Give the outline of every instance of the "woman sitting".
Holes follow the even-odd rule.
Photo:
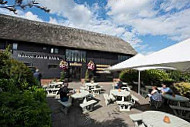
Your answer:
[[[148,96],[149,96],[151,101],[162,101],[162,97],[160,93],[158,91],[156,86],[153,86],[152,89],[151,94],[148,94]]]

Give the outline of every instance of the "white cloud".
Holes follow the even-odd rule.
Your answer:
[[[160,6],[162,6],[160,8],[155,10],[157,6],[155,2],[151,0],[109,0],[107,6],[108,11],[108,15],[113,18],[114,22],[118,24],[132,27],[132,29],[136,31],[136,34],[143,35],[165,35],[169,37],[170,39],[175,40],[182,40],[187,38],[190,37],[190,22],[189,24],[190,18],[190,9],[182,9],[187,5],[185,4],[190,3],[190,1],[186,2],[182,0],[183,3],[179,6],[178,6],[181,1],[180,2],[176,0],[168,0],[174,4],[170,4],[168,1],[164,1]],[[162,10],[168,11],[172,9],[177,9],[181,11],[179,11],[171,13],[161,13],[161,9]]]
[[[73,23],[78,25],[79,24],[85,24],[89,23],[91,18],[92,18],[92,14],[90,10],[87,6],[81,4],[77,4],[72,0],[52,0],[54,1],[50,0],[36,0],[41,4],[44,6],[47,6],[45,7],[50,8],[50,13],[55,14],[62,16],[66,18]]]
[[[36,15],[29,11],[25,13],[21,10],[17,10],[17,14],[14,14],[13,12],[6,9],[0,9],[0,14],[3,14],[12,16],[19,17],[31,20],[43,22],[43,20],[42,19],[37,16],[39,15]]]
[[[49,23],[54,24],[59,24],[57,20],[54,18],[50,17]]]
[[[172,9],[176,9],[179,10],[183,8],[188,5],[190,5],[190,1],[188,0],[164,0],[164,2],[160,5],[160,9],[165,10],[163,11],[168,12],[172,10]]]
[[[38,21],[42,22],[43,20],[38,17],[38,15],[36,15],[29,11],[30,12],[26,12],[24,15],[20,14],[18,16],[31,20]]]

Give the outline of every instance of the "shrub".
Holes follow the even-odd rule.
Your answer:
[[[13,59],[9,59],[5,61],[5,66],[2,67],[2,69],[0,69],[0,74],[1,78],[6,79],[12,79],[14,80],[17,87],[21,90],[27,89],[33,85],[37,85],[37,83],[30,69],[24,64]]]
[[[22,63],[15,60],[10,57],[10,54],[7,49],[5,52],[0,51],[0,87],[2,90],[0,93],[0,126],[6,127],[9,126],[21,127],[26,126],[26,127],[37,126],[35,127],[51,126],[50,114],[50,110],[48,106],[47,107],[46,96],[45,92],[42,88],[38,88],[37,84],[30,69],[25,65]]]
[[[33,126],[40,127],[47,126],[51,126],[50,115],[50,111],[47,105],[47,103],[42,97],[42,95],[44,99],[44,91],[43,91],[36,89],[35,91],[31,92],[32,91],[17,92],[13,93],[7,92],[2,92],[0,95],[0,126],[13,126],[17,127],[24,126],[28,127]]]
[[[165,83],[169,81],[171,81],[171,80],[166,72],[162,70],[145,70],[147,71],[143,71],[141,76],[141,80],[145,83],[143,84],[150,85],[154,85],[158,86],[161,85],[162,82],[166,82]]]
[[[119,78],[122,80],[120,81],[126,82],[130,84],[134,84],[133,83],[135,80],[137,83],[138,79],[138,72],[135,70],[128,69],[121,71],[120,75],[119,76]]]
[[[142,71],[141,74],[141,82],[142,82],[147,85],[159,85],[163,82],[171,81],[171,80],[166,72],[161,70],[145,70],[147,71]],[[138,80],[138,71],[134,70],[130,70],[128,69],[123,71],[119,74],[121,75],[119,76],[122,81],[130,83],[130,84],[134,82],[134,81],[137,82]]]
[[[37,83],[30,69],[24,64],[15,60],[10,57],[10,54],[7,49],[5,52],[0,51],[0,81],[2,86],[4,87],[0,86],[2,88],[7,86],[3,85],[2,81],[5,81],[5,85],[6,83],[7,85],[7,81],[10,82],[14,82],[15,86],[20,90],[22,90],[27,89],[33,85],[37,85]],[[4,80],[8,80],[6,81]],[[7,89],[6,87],[5,89]]]
[[[174,82],[190,82],[190,74],[188,73],[181,72],[179,71],[168,71],[168,74],[171,79],[173,79]]]
[[[181,82],[179,83],[175,83],[174,86],[176,89],[180,94],[180,95],[185,96],[189,98],[190,98],[190,83],[185,82]]]

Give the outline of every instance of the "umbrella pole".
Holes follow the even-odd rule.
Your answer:
[[[140,96],[140,74],[141,72],[139,70],[138,79],[138,93]]]

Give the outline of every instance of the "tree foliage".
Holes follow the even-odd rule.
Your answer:
[[[166,82],[171,80],[166,72],[161,70],[145,70],[147,71],[142,71],[141,74],[141,82],[143,82],[143,84],[148,85],[159,85],[163,82]],[[120,73],[120,79],[125,82],[128,82],[129,84],[133,84],[133,82],[137,82],[138,80],[138,71],[129,69],[125,70]]]
[[[138,72],[135,70],[130,69],[127,69],[122,71],[121,72],[119,76],[119,79],[120,77],[121,81],[126,82],[130,84],[133,84],[134,80],[136,83],[138,80]]]
[[[29,7],[30,8],[35,7],[40,9],[46,12],[48,12],[51,10],[46,7],[40,6],[39,3],[34,0],[32,0],[25,2],[25,0],[15,0],[14,4],[12,5],[7,5],[10,3],[6,0],[0,0],[0,8],[4,8],[8,10],[13,12],[13,13],[17,14],[16,12],[18,8],[20,8],[24,10],[25,9]]]
[[[190,83],[185,82],[181,82],[179,83],[175,83],[174,86],[180,94],[180,95],[185,96],[189,98],[190,98]]]
[[[177,70],[175,71],[168,71],[168,74],[171,79],[175,82],[190,82],[190,73],[178,71]]]
[[[0,96],[0,126],[3,127],[12,126],[19,127],[24,126],[29,127],[34,126],[38,127],[45,126],[51,126],[50,114],[50,110],[48,106],[47,105],[46,99],[45,97],[46,95],[44,90],[38,86],[34,78],[30,69],[22,63],[15,60],[10,57],[10,53],[7,48],[6,52],[0,51],[0,89],[1,87]]]

